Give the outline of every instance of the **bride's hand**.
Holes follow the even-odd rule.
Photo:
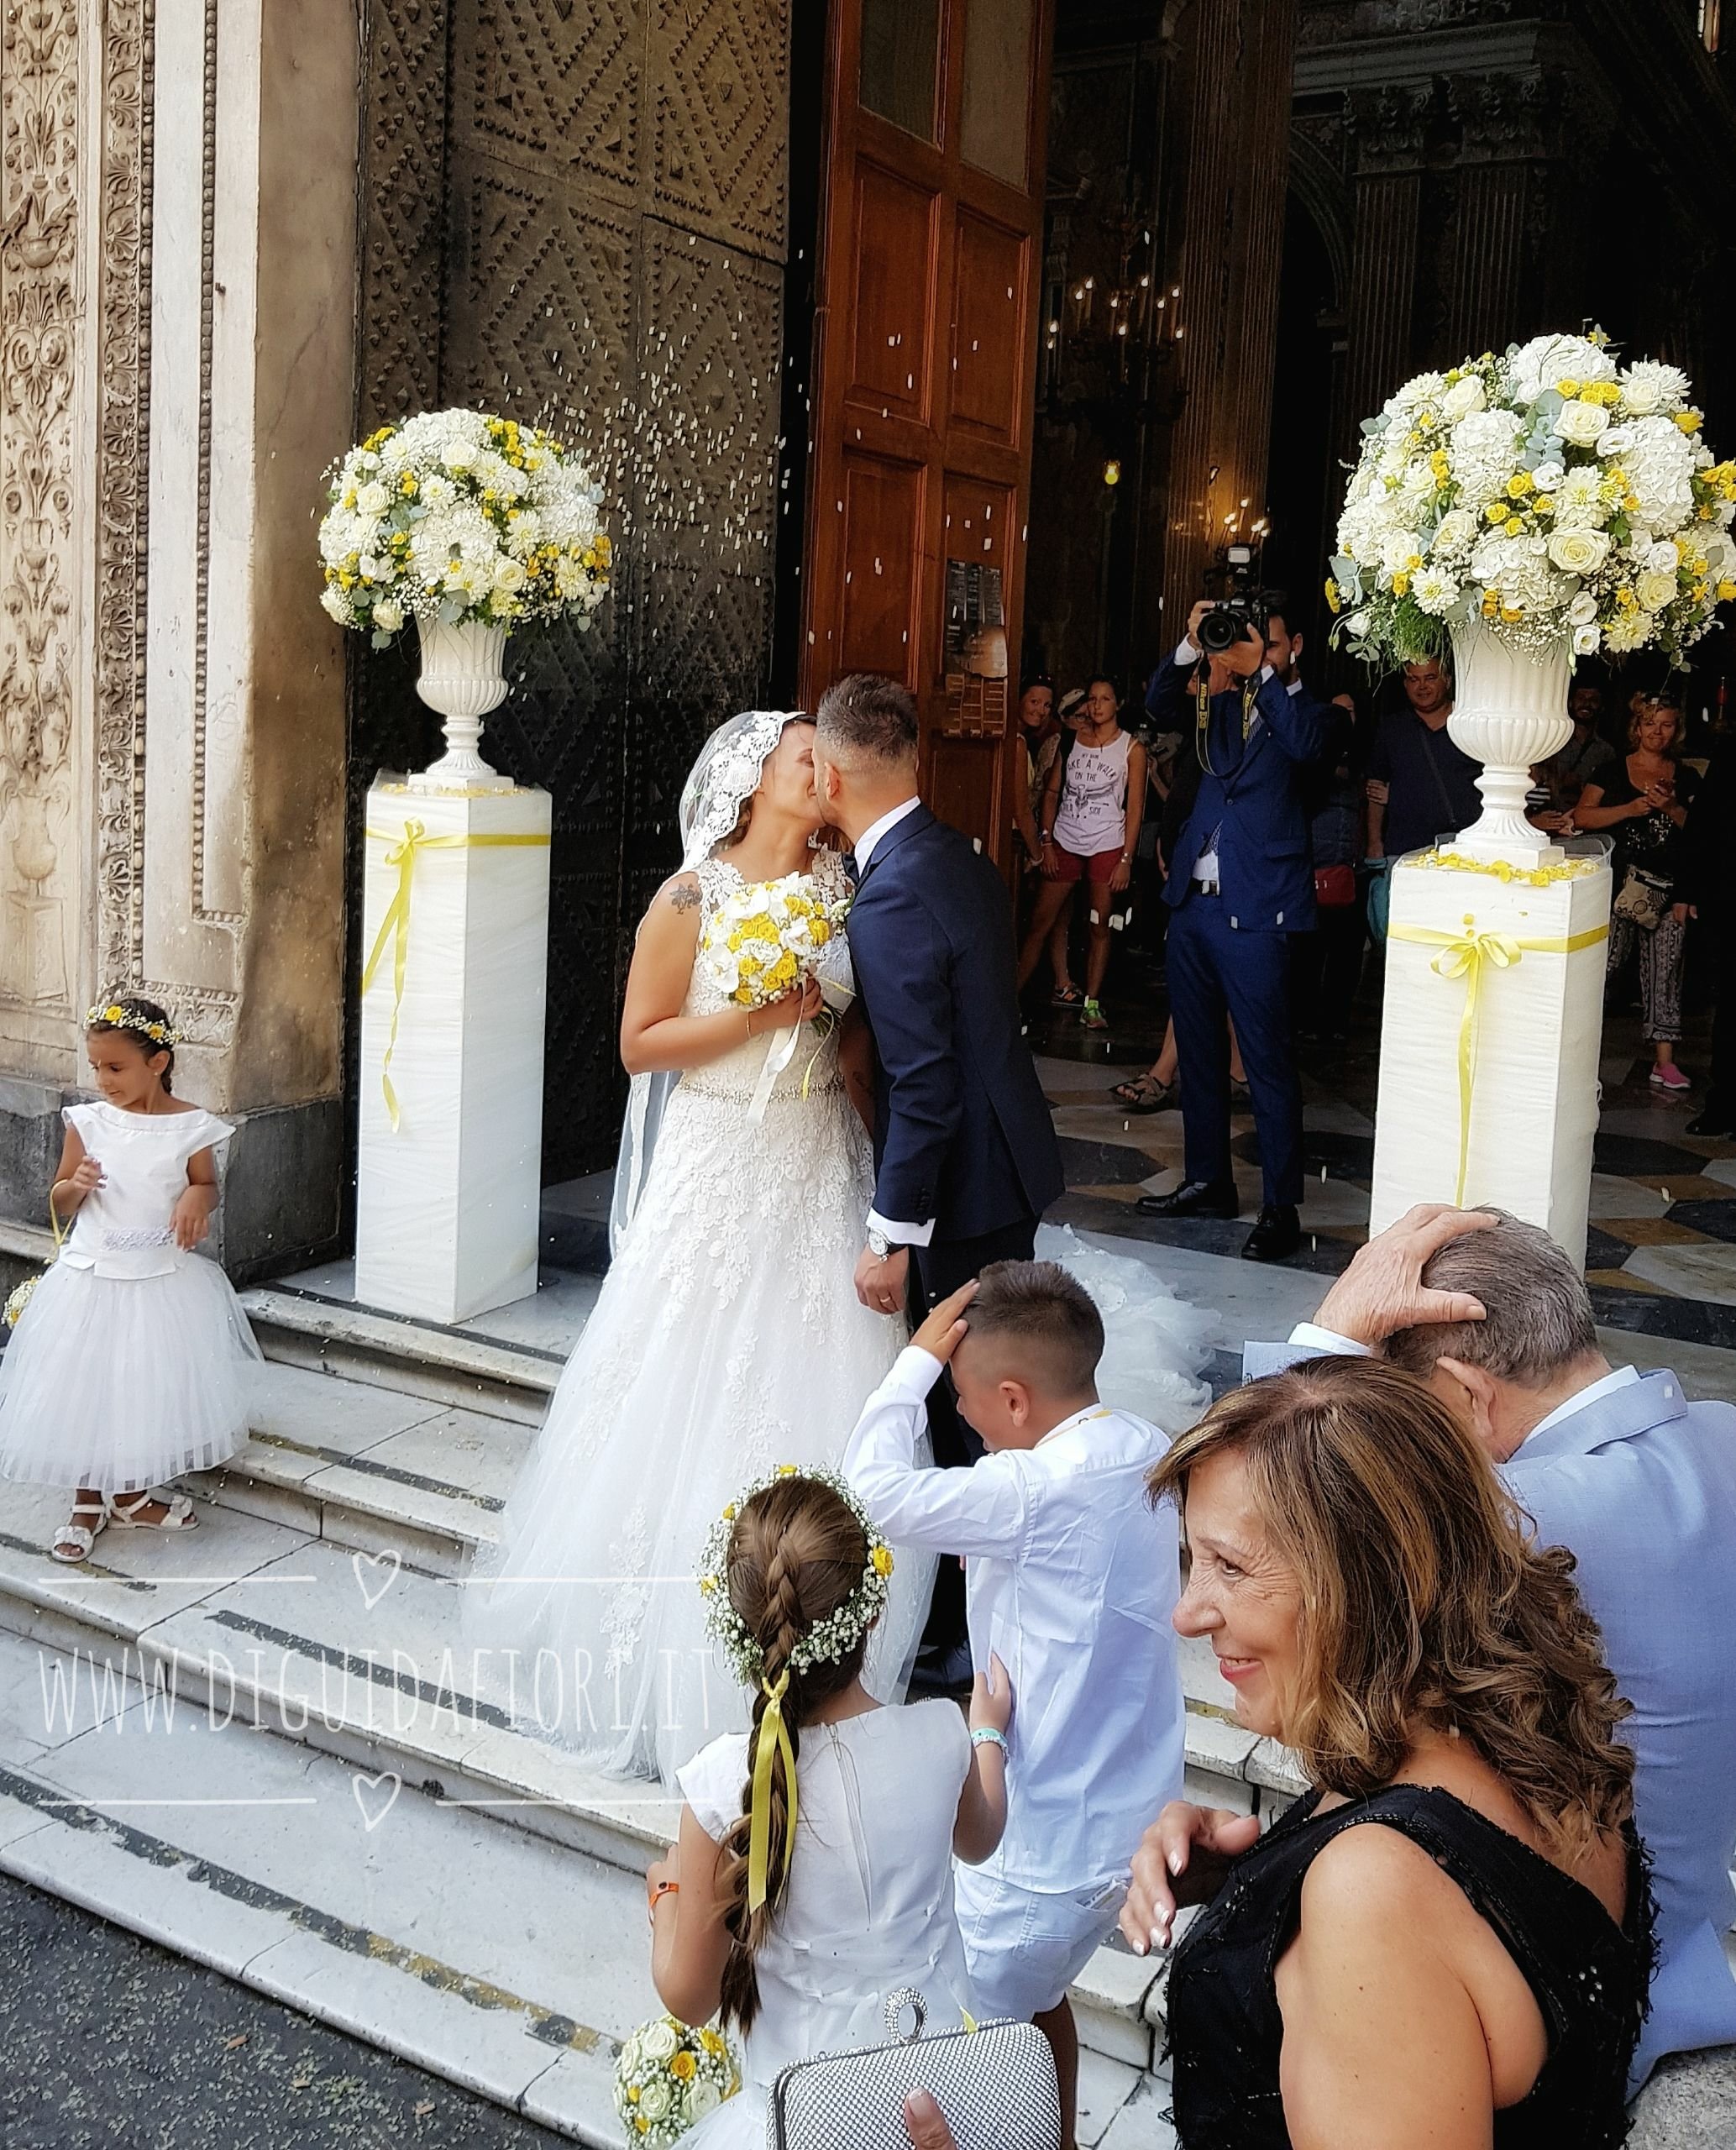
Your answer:
[[[823,993],[818,978],[810,974],[799,987],[794,987],[755,1012],[762,1019],[758,1025],[749,1025],[753,1035],[787,1028],[817,1018],[824,1006]]]

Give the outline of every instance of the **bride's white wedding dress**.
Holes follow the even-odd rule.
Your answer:
[[[836,1467],[864,1399],[883,1381],[905,1338],[903,1321],[864,1310],[852,1284],[872,1192],[871,1147],[839,1073],[837,1041],[806,1026],[758,1124],[747,1112],[771,1043],[764,1035],[681,1077],[665,1104],[648,1173],[596,1304],[560,1380],[528,1466],[510,1500],[494,1584],[472,1593],[478,1644],[518,1652],[511,1686],[519,1718],[620,1773],[674,1780],[675,1771],[719,1733],[747,1727],[747,1698],[725,1665],[713,1665],[694,1573],[707,1529],[745,1481],[779,1463]],[[879,1699],[896,1701],[926,1614],[932,1567],[912,1555],[899,1561],[889,1607],[872,1640],[865,1679]],[[730,863],[700,861],[701,927],[743,880]],[[728,1004],[697,953],[683,1015],[711,1015]],[[817,852],[814,873],[829,898],[847,889],[835,855]],[[827,952],[827,979],[847,986],[847,950],[841,936]]]

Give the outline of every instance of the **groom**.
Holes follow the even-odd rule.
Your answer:
[[[890,1314],[907,1306],[913,1322],[993,1261],[1031,1259],[1038,1217],[1065,1186],[1052,1118],[1022,1034],[1015,987],[1014,928],[1005,887],[989,860],[922,805],[917,791],[918,712],[910,691],[888,678],[859,673],[838,680],[820,700],[814,759],[821,811],[853,846],[858,886],[847,928],[858,995],[876,1046],[875,1191],[855,1284],[863,1304]],[[982,1445],[958,1418],[948,1383],[931,1392],[930,1426],[936,1462],[954,1467],[975,1460]],[[938,1582],[928,1639],[942,1658],[964,1638],[962,1572],[948,1561]]]

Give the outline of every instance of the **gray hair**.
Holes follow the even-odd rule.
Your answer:
[[[1395,1334],[1386,1345],[1388,1361],[1426,1380],[1438,1359],[1451,1357],[1523,1387],[1540,1387],[1599,1348],[1592,1308],[1584,1280],[1561,1247],[1544,1230],[1489,1204],[1483,1207],[1498,1219],[1497,1228],[1468,1234],[1442,1246],[1424,1266],[1422,1282],[1431,1289],[1466,1293],[1482,1302],[1487,1317],[1482,1321],[1420,1324]]]

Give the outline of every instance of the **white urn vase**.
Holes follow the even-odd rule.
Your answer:
[[[1566,704],[1573,657],[1566,635],[1539,655],[1514,650],[1477,621],[1452,630],[1455,701],[1447,729],[1455,743],[1484,766],[1477,784],[1485,806],[1481,818],[1456,837],[1454,848],[1481,859],[1518,862],[1545,856],[1555,849],[1547,835],[1525,820],[1532,768],[1556,752],[1570,738],[1573,725]]]
[[[417,690],[421,699],[441,715],[447,752],[424,772],[408,779],[410,789],[418,791],[511,792],[516,789],[511,779],[494,770],[479,752],[484,718],[506,699],[509,689],[502,667],[507,629],[473,622],[450,625],[421,618],[417,621],[422,658]]]

